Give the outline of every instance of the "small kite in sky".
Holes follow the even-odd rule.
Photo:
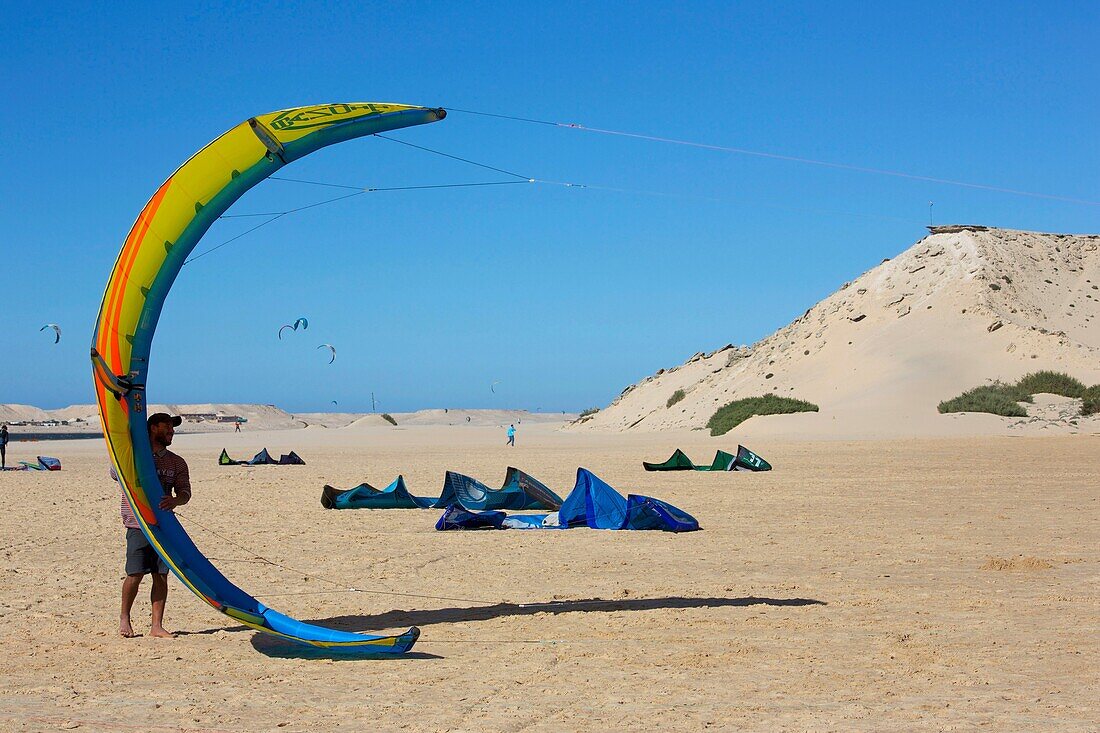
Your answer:
[[[300,317],[292,324],[285,324],[279,329],[278,336],[280,340],[282,337],[282,333],[284,329],[290,329],[294,331],[298,331],[299,325],[304,330],[308,329],[308,320],[304,317]]]
[[[40,332],[49,329],[53,329],[55,333],[55,344],[59,342],[61,335],[61,330],[58,324],[46,324],[40,328]]]

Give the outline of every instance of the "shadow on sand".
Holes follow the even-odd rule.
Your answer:
[[[825,601],[803,598],[774,598],[750,596],[733,598],[709,597],[673,597],[606,600],[598,598],[523,604],[503,603],[481,606],[406,611],[396,610],[378,614],[346,615],[306,621],[337,630],[356,632],[455,623],[483,621],[504,617],[528,616],[541,613],[556,614],[579,612],[616,612],[679,609],[763,606],[781,607],[826,606]],[[256,633],[250,641],[256,650],[268,656],[286,658],[352,660],[365,657],[344,655],[291,642],[264,633]],[[208,629],[194,632],[180,632],[181,635],[241,631],[250,631],[249,627],[234,626]],[[389,659],[421,659],[440,658],[435,655],[414,652],[400,657],[385,656]]]
[[[441,659],[439,655],[413,651],[403,654],[371,654],[340,652],[339,650],[324,649],[290,641],[269,634],[256,632],[249,641],[257,651],[271,658],[289,659],[345,661],[387,660],[398,661],[425,659]]]
[[[759,605],[790,607],[826,605],[823,601],[803,598],[781,599],[751,596],[735,598],[703,597],[675,597],[606,600],[597,598],[522,604],[503,603],[481,606],[408,611],[396,610],[380,614],[339,616],[309,622],[346,631],[363,631],[373,628],[397,628],[411,626],[421,627],[437,624],[484,621],[503,617],[528,616],[542,613],[557,614],[580,612],[610,612],[729,607],[745,607]]]

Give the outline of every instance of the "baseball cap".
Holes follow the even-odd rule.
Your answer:
[[[147,427],[151,427],[156,424],[163,423],[170,423],[174,426],[179,426],[182,422],[182,417],[178,416],[172,416],[166,413],[153,413],[147,420]]]

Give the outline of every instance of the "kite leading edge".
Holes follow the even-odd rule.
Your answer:
[[[300,643],[357,654],[398,654],[408,652],[420,634],[415,627],[394,636],[377,636],[334,630],[296,620],[272,610],[229,581],[198,549],[174,514],[158,508],[163,491],[154,468],[146,424],[146,388],[153,335],[166,297],[186,259],[212,224],[243,194],[287,164],[329,145],[368,135],[437,121],[446,117],[446,110],[386,103],[341,103],[293,108],[254,117],[229,130],[188,159],[153,195],[134,223],[112,270],[96,323],[91,354],[96,395],[109,452],[124,491],[147,538],[182,583],[198,597],[221,612],[254,629]]]

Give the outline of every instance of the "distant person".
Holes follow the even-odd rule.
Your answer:
[[[6,468],[6,448],[9,441],[9,437],[8,428],[6,424],[0,427],[0,468]]]
[[[515,443],[515,438],[516,430],[514,424],[510,424],[509,428],[507,430],[507,444],[514,447]]]
[[[467,423],[470,423],[471,421],[471,416],[466,416],[465,420],[466,420]]]
[[[241,431],[241,421],[242,420],[238,419],[235,422],[235,433],[240,433]]]
[[[163,617],[168,590],[167,577],[169,569],[147,540],[124,492],[121,505],[122,522],[126,530],[126,576],[123,583],[119,633],[127,639],[136,636],[132,628],[130,613],[144,575],[149,574],[153,577],[150,598],[152,609],[150,635],[154,637],[172,638],[176,635],[163,628]],[[147,423],[157,475],[165,492],[159,503],[159,508],[168,511],[187,503],[191,497],[188,465],[180,456],[168,450],[174,436],[174,428],[182,423],[182,417],[157,412],[148,418]],[[110,473],[117,480],[113,466]]]

